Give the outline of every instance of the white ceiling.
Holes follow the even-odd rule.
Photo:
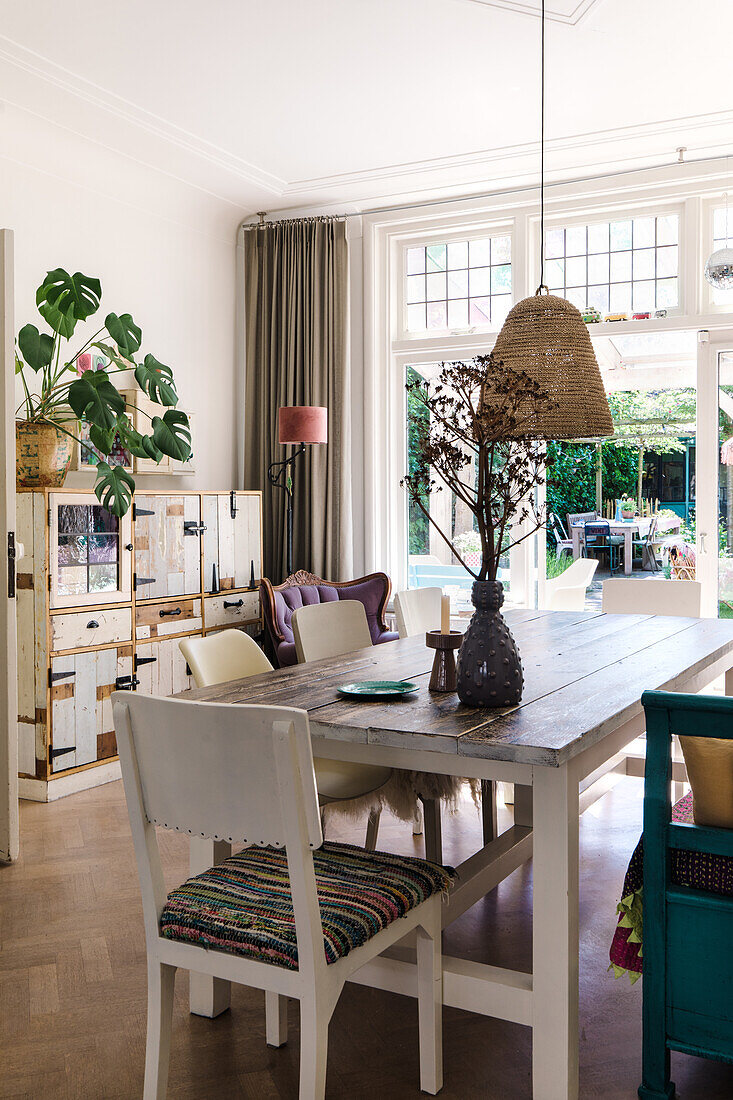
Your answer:
[[[539,82],[539,0],[211,0],[23,0],[0,0],[0,99],[187,179],[236,203],[244,212],[327,203],[335,205],[499,187],[536,180]],[[733,148],[733,96],[724,77],[728,59],[715,44],[733,41],[733,4],[728,0],[547,0],[547,132],[549,177],[671,162],[679,145],[687,145],[690,158]]]

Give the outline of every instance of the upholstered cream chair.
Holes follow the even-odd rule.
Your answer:
[[[699,617],[701,606],[701,583],[693,580],[631,579],[616,578],[604,581],[602,587],[602,611],[608,613],[647,614],[690,617]]]
[[[372,647],[372,640],[363,603],[353,600],[340,600],[331,602],[305,605],[294,611],[291,620],[298,662],[315,661]]]
[[[441,629],[441,607],[442,589],[438,587],[427,587],[407,590],[394,594],[394,609],[400,639],[426,633],[427,631]]]
[[[179,647],[191,671],[197,686],[204,687],[272,671],[272,665],[251,637],[236,628],[202,637],[183,638],[179,643]],[[322,806],[341,801],[349,801],[366,796],[382,787],[391,778],[391,769],[378,766],[316,758],[314,762],[319,800]],[[373,849],[376,843],[379,815],[378,810],[370,815],[367,831],[366,848]]]

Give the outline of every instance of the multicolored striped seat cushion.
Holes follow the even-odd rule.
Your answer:
[[[164,937],[214,948],[295,970],[298,965],[297,942],[286,855],[284,849],[254,847],[243,850],[207,872],[190,879],[170,894],[161,916],[161,932]],[[448,891],[452,880],[452,871],[421,859],[374,852],[341,843],[325,842],[313,855],[327,964],[335,962],[436,893]]]

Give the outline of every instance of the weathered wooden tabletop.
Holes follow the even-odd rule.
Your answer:
[[[558,766],[640,712],[640,696],[645,689],[674,690],[730,654],[733,665],[733,621],[660,616],[509,610],[505,616],[521,651],[525,683],[521,704],[505,709],[474,709],[463,706],[454,694],[431,694],[427,688],[433,656],[421,636],[392,642],[342,656],[184,693],[186,699],[293,706],[308,710],[313,736],[535,765]],[[338,685],[360,679],[410,679],[420,687],[408,700],[357,702],[339,696]]]

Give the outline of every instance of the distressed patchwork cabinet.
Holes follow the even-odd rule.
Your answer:
[[[110,697],[115,688],[169,696],[193,685],[178,646],[178,638],[236,627],[257,635],[261,629],[259,594],[262,547],[262,504],[259,492],[137,492],[130,512],[120,521],[100,505],[93,492],[51,490],[18,492],[17,529],[25,553],[17,565],[20,796],[45,801],[119,777]]]

